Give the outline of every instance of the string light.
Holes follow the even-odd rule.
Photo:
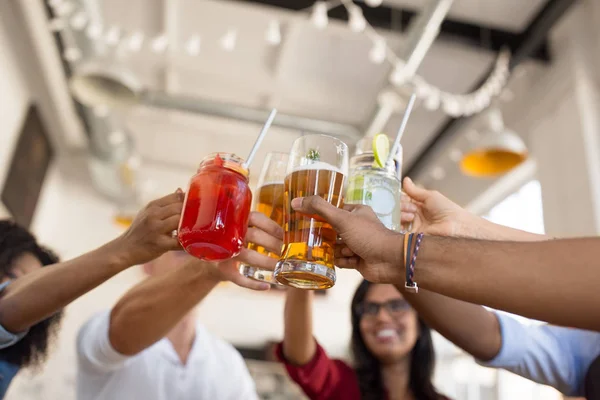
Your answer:
[[[114,26],[110,28],[106,34],[105,40],[107,45],[111,46],[115,46],[119,43],[121,35],[120,29]]]
[[[88,22],[88,18],[85,12],[84,11],[80,11],[76,13],[71,17],[70,22],[71,26],[74,30],[79,31],[83,30]]]
[[[357,6],[353,6],[348,8],[349,18],[349,26],[351,30],[356,33],[363,32],[366,28],[367,23],[363,15],[362,9]]]
[[[71,62],[75,62],[79,61],[82,57],[82,53],[79,49],[74,47],[69,47],[71,48],[66,48],[63,54],[63,56],[67,61]]]
[[[191,56],[196,56],[200,53],[201,43],[201,39],[199,35],[196,34],[191,36],[185,45],[186,52]]]
[[[127,42],[129,50],[133,52],[137,52],[141,50],[143,43],[144,39],[144,35],[140,32],[136,32],[132,34],[131,34]]]
[[[385,61],[386,57],[386,53],[387,47],[385,40],[382,38],[378,38],[373,42],[373,46],[369,53],[369,60],[375,64],[381,64]]]
[[[235,29],[231,29],[222,37],[221,41],[221,45],[225,51],[231,52],[235,49],[237,41],[237,32]]]
[[[315,27],[319,29],[325,29],[328,24],[328,10],[327,3],[323,1],[318,1],[314,4],[311,16],[311,20]]]
[[[267,42],[271,45],[276,46],[280,44],[281,42],[281,29],[280,24],[278,21],[274,20],[270,21],[266,32],[266,36],[265,37]]]
[[[86,30],[86,34],[90,39],[97,40],[102,36],[102,33],[103,29],[101,25],[97,24],[90,24]]]
[[[153,52],[158,53],[164,53],[166,50],[168,46],[168,38],[163,33],[152,40],[151,44],[151,48]]]
[[[446,92],[429,83],[419,75],[408,74],[405,70],[405,63],[389,46],[383,37],[379,35],[364,17],[362,9],[349,0],[341,0],[349,15],[348,28],[354,32],[362,32],[372,40],[372,46],[368,53],[369,60],[376,65],[387,61],[395,67],[389,78],[391,83],[397,87],[411,86],[426,109],[434,111],[441,108],[447,114],[454,117],[474,115],[484,110],[490,105],[493,98],[502,94],[509,79],[510,51],[504,50],[499,52],[492,71],[483,85],[471,93],[463,95]],[[121,37],[121,30],[117,27],[113,27],[106,33],[101,25],[90,23],[88,16],[82,11],[77,11],[68,21],[74,29],[85,30],[86,35],[93,40],[100,40],[104,32],[107,44],[117,45]],[[329,23],[328,12],[330,8],[339,5],[340,0],[315,1],[309,19],[317,29],[325,29]],[[76,9],[72,2],[63,0],[49,0],[49,4],[64,18],[55,18],[49,22],[49,30],[56,32],[65,29],[65,15],[73,13]],[[270,20],[265,33],[265,39],[268,44],[275,46],[281,43],[281,26],[278,20]],[[221,47],[228,53],[236,49],[238,31],[231,27],[220,40]],[[156,53],[163,53],[170,43],[165,35],[160,35],[150,41],[150,49]],[[144,38],[141,31],[128,36],[127,46],[130,51],[136,52],[141,50]],[[200,53],[200,37],[195,33],[184,45],[186,52],[192,56]],[[382,4],[382,0],[363,0],[368,7],[377,7]],[[75,61],[79,58],[72,50],[68,57]]]

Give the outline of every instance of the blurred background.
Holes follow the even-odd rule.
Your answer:
[[[321,2],[298,0],[10,0],[0,2],[0,216],[12,216],[67,260],[120,235],[141,204],[186,185],[202,158],[211,152],[224,151],[246,156],[271,107],[280,111],[251,168],[254,185],[267,151],[288,151],[294,139],[307,132],[338,136],[352,148],[361,140],[382,132],[394,137],[410,92],[416,91],[418,100],[403,140],[403,175],[430,189],[438,190],[464,207],[495,222],[530,231],[558,236],[597,235],[600,225],[600,4],[593,0],[378,0]],[[234,344],[247,357],[263,399],[303,398],[278,365],[269,361],[271,344],[282,338],[283,293],[253,293],[223,284],[201,304],[200,320],[213,332]],[[69,306],[58,346],[45,368],[34,375],[22,372],[9,390],[8,400],[74,399],[75,362],[74,339],[80,324],[96,311],[108,308],[143,275],[133,267]],[[560,399],[556,392],[505,372],[483,368],[437,334],[436,384],[446,395],[459,400]],[[351,271],[339,271],[337,285],[316,300],[315,335],[332,356],[347,358],[350,333],[349,302],[361,277]],[[470,159],[474,151],[495,150],[487,159]]]

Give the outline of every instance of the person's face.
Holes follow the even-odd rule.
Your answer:
[[[42,268],[42,264],[33,254],[29,253],[25,253],[20,256],[16,258],[9,274],[2,277],[1,283],[3,283],[9,280],[17,279],[29,273]]]
[[[392,363],[401,360],[410,355],[419,335],[418,318],[416,312],[412,309],[393,285],[387,284],[375,284],[370,287],[360,308],[360,331],[366,346],[371,353],[382,363]]]
[[[148,263],[144,264],[144,270],[147,275],[154,276],[159,276],[169,272],[182,265],[192,257],[183,251],[170,251],[165,253],[159,257]]]

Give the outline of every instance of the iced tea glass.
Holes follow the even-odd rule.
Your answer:
[[[284,244],[281,257],[277,264],[274,275],[281,284],[304,289],[324,289],[332,287],[335,283],[336,277],[334,262],[334,250],[337,234],[330,224],[316,217],[298,213],[290,207],[293,198],[318,195],[337,207],[342,207],[345,182],[348,171],[348,148],[345,143],[333,137],[324,135],[308,135],[297,139],[292,146],[284,186]]]
[[[281,226],[283,225],[283,207],[284,183],[289,157],[289,153],[271,152],[268,153],[262,168],[254,198],[254,210],[264,214]],[[259,268],[246,264],[240,264],[240,273],[253,279],[274,284],[278,284],[273,275],[273,271]],[[263,247],[250,242],[247,247],[261,254],[269,256],[276,259],[281,255],[277,253],[270,252]]]

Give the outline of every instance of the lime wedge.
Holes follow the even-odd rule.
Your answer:
[[[375,161],[378,167],[383,168],[386,162],[389,155],[390,150],[389,137],[385,134],[381,133],[374,136],[372,143],[372,147],[374,155]]]

